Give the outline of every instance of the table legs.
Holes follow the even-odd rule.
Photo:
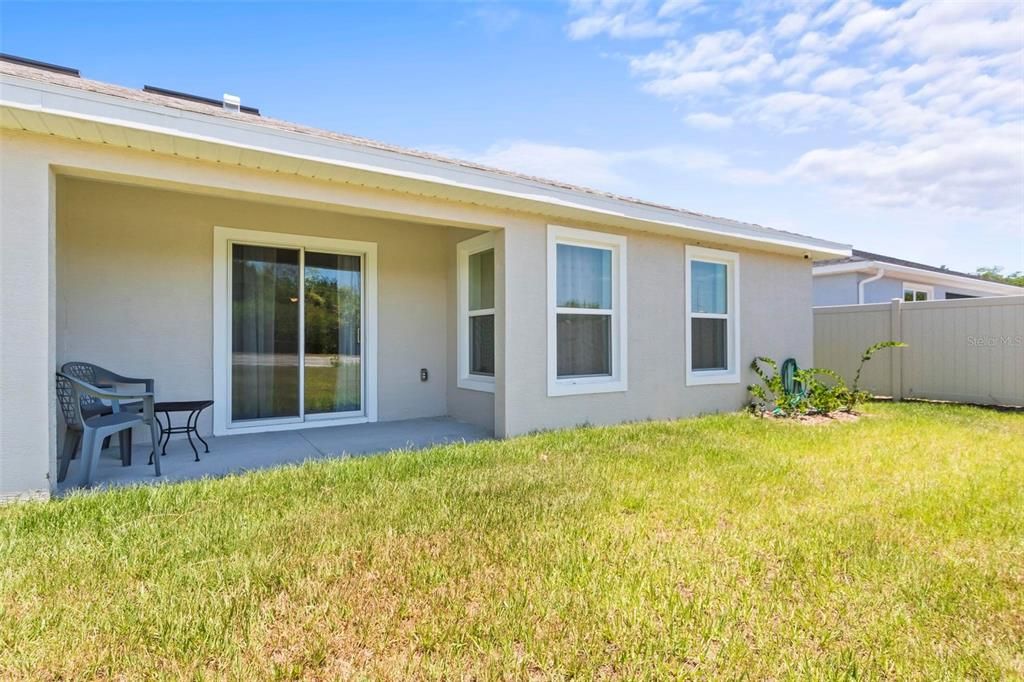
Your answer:
[[[200,461],[199,454],[195,444],[192,439],[193,434],[203,444],[205,453],[209,453],[208,443],[200,436],[197,429],[199,416],[205,407],[190,411],[186,419],[186,426],[172,427],[170,412],[165,410],[166,427],[157,414],[153,415],[160,427],[160,437],[157,444],[160,448],[162,457],[166,455],[166,447],[170,440],[171,433],[185,433],[195,457],[196,462]],[[152,452],[150,460],[152,463]]]

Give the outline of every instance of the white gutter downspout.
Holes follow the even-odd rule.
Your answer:
[[[885,267],[878,267],[875,275],[859,282],[858,287],[858,303],[863,305],[865,298],[865,285],[878,280],[885,276]]]

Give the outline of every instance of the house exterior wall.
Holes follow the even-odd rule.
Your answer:
[[[463,421],[488,428],[494,428],[495,406],[495,393],[461,388],[458,384],[458,295],[457,244],[472,236],[462,230],[450,232],[446,249],[448,274],[447,287],[448,300],[453,304],[448,306],[447,373],[447,402],[450,415]]]
[[[449,252],[457,238],[476,234],[466,230],[410,223],[61,177],[57,184],[57,364],[73,359],[90,361],[129,375],[155,377],[162,400],[210,398],[213,372],[212,344],[213,228],[219,226],[376,242],[378,246],[378,388],[380,421],[448,415],[448,338],[450,332]],[[419,369],[428,368],[429,381],[420,382]],[[209,422],[200,424],[201,431],[209,431]]]
[[[902,298],[904,284],[916,285],[930,287],[934,290],[934,300],[945,300],[947,292],[957,294],[976,297],[990,297],[994,294],[971,288],[969,284],[965,286],[942,284],[929,284],[925,282],[917,282],[911,277],[894,277],[886,276],[874,282],[868,283],[865,287],[865,303],[886,303],[895,298]],[[861,275],[862,280],[869,275]]]
[[[628,390],[624,392],[548,397],[546,370],[547,341],[546,274],[547,226],[543,220],[523,220],[506,229],[505,259],[510,290],[506,292],[506,313],[511,325],[506,351],[506,363],[517,370],[506,375],[506,427],[509,434],[588,423],[602,424],[651,419],[666,419],[738,409],[748,400],[746,387],[754,378],[747,365],[756,354],[778,358],[795,357],[801,366],[810,366],[812,355],[811,263],[802,259],[751,251],[740,251],[740,318],[741,370],[739,383],[686,387],[684,240],[635,232],[627,233],[628,367]]]
[[[834,275],[819,275],[813,277],[813,306],[819,306],[846,305],[858,302],[858,284],[859,280],[858,273],[845,273]]]
[[[51,435],[55,428],[54,380],[52,370],[54,363],[52,249],[55,228],[53,221],[53,178],[45,159],[27,153],[21,154],[5,141],[0,169],[0,500],[48,496],[50,488],[49,474],[56,461],[55,443]]]
[[[995,295],[972,287],[968,282],[965,286],[922,282],[916,281],[911,277],[885,276],[877,280],[869,282],[864,286],[865,303],[888,303],[894,298],[902,298],[904,284],[916,285],[933,288],[934,292],[934,300],[944,300],[947,293],[973,297],[989,297]],[[850,305],[858,303],[858,295],[859,282],[873,277],[871,273],[852,272],[848,273],[813,276],[814,298],[814,306]]]
[[[499,437],[548,428],[683,416],[741,408],[752,376],[745,366],[753,356],[795,357],[801,365],[810,364],[812,352],[812,286],[809,260],[705,241],[699,245],[740,252],[740,377],[736,384],[685,386],[685,239],[632,230],[614,233],[627,235],[628,383],[627,392],[553,397],[547,396],[547,225],[563,221],[427,196],[406,194],[37,135],[4,131],[0,224],[3,344],[0,348],[0,494],[45,493],[51,486],[47,472],[55,471],[53,371],[66,358],[85,355],[128,372],[154,375],[167,397],[190,397],[211,391],[212,225],[377,241],[380,245],[380,418],[390,419],[446,413],[483,424],[490,416]],[[454,244],[485,229],[496,231],[496,379],[494,396],[454,389]],[[109,340],[135,336],[133,347],[119,349]],[[431,382],[419,384],[419,367],[431,369]],[[570,228],[602,229],[575,221]],[[121,188],[106,181],[132,184]]]
[[[888,302],[895,298],[902,298],[903,294],[903,280],[889,277],[884,277],[875,281],[867,283],[864,287],[864,303],[879,303]],[[864,280],[870,278],[871,274],[858,273],[858,281]],[[856,294],[850,303],[857,303]]]

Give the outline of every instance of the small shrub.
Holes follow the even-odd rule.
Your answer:
[[[820,368],[812,368],[808,369],[798,370],[797,375],[801,384],[806,388],[806,403],[810,411],[822,414],[828,414],[837,410],[844,406],[849,392],[841,376],[832,370]],[[822,381],[819,377],[829,377],[834,383],[828,384]]]
[[[842,376],[833,370],[825,368],[808,368],[795,370],[792,389],[787,389],[785,378],[778,370],[778,364],[771,358],[759,356],[752,361],[751,368],[762,383],[747,386],[752,398],[750,406],[752,411],[759,414],[770,413],[777,415],[791,417],[809,414],[828,414],[838,411],[853,412],[858,405],[871,397],[870,393],[859,389],[859,380],[864,366],[878,350],[907,347],[905,343],[893,341],[884,341],[871,346],[862,354],[852,387],[848,387]]]

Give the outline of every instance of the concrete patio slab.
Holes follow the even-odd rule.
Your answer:
[[[133,448],[133,465],[126,467],[122,466],[116,443],[104,452],[99,463],[94,487],[109,487],[125,485],[174,482],[219,476],[318,459],[366,455],[400,449],[421,449],[439,444],[485,440],[493,437],[489,430],[446,417],[407,420],[206,438],[210,445],[210,453],[203,453],[202,444],[197,442],[201,460],[195,463],[193,452],[184,438],[172,439],[161,462],[162,475],[156,478],[153,466],[147,463],[150,447],[147,438],[138,438]],[[77,487],[82,472],[80,457],[72,461],[65,482],[59,485],[61,494]]]

